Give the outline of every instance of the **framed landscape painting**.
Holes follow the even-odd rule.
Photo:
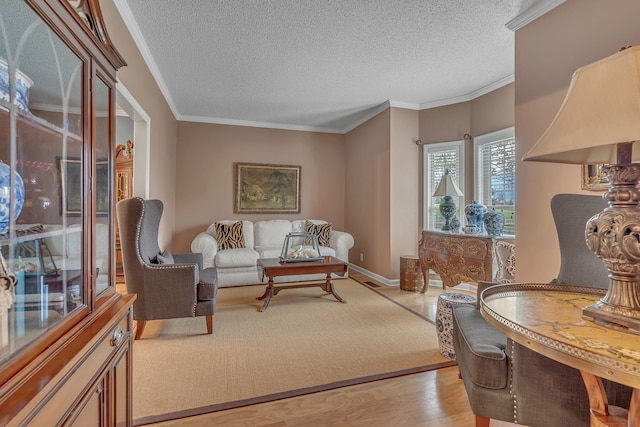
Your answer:
[[[83,196],[81,163],[79,158],[66,158],[56,157],[60,176],[60,210],[61,214],[65,211],[67,216],[80,216],[82,209],[81,201]],[[97,193],[96,200],[97,216],[104,216],[108,215],[109,209],[109,164],[107,160],[96,161],[96,181]]]
[[[583,165],[582,170],[582,189],[592,191],[606,191],[609,187],[609,182],[607,176],[602,172],[601,167],[605,165],[601,164],[591,164],[589,165]]]
[[[244,163],[235,163],[235,188],[234,213],[300,213],[300,184],[301,166]]]

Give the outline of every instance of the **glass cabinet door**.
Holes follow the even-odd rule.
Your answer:
[[[93,94],[95,102],[95,127],[96,135],[95,158],[95,202],[96,206],[95,213],[95,239],[94,258],[96,277],[96,293],[99,297],[102,292],[109,288],[111,273],[111,230],[110,225],[112,225],[110,207],[111,193],[113,186],[111,176],[112,167],[111,132],[110,112],[111,92],[110,88],[101,78],[96,78]]]
[[[84,115],[83,76],[87,75],[88,61],[69,48],[62,40],[24,1],[3,1],[0,10],[0,240],[1,252],[7,274],[0,278],[0,362],[32,341],[75,311],[87,306],[83,255],[86,202],[85,186],[88,169],[84,160],[88,152],[84,144],[86,123]]]

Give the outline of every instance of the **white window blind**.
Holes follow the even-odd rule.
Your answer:
[[[475,138],[475,178],[476,190],[474,199],[486,205],[488,209],[492,208],[503,213],[505,217],[504,234],[515,234],[515,141],[513,127],[481,136]]]
[[[444,225],[445,221],[439,211],[439,205],[441,201],[442,197],[432,197],[444,173],[445,169],[448,169],[451,176],[464,194],[463,157],[463,141],[448,142],[424,145],[424,152],[425,192],[424,199],[425,203],[424,212],[424,222],[425,228],[433,230],[438,230]],[[463,201],[463,197],[453,197],[458,209],[457,217],[461,219],[462,205]]]

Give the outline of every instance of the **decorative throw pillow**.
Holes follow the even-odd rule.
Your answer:
[[[305,223],[305,231],[313,234],[317,237],[319,246],[329,247],[330,234],[332,229],[332,223],[319,224],[315,224],[307,220]]]
[[[174,264],[175,262],[173,257],[170,251],[166,250],[157,254],[155,258],[155,263],[160,264]]]
[[[238,221],[230,225],[228,225],[221,223],[215,223],[216,238],[219,250],[242,248],[245,248],[245,241],[243,233],[243,221]]]

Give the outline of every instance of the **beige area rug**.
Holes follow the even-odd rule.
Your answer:
[[[284,290],[274,297],[265,313],[258,311],[262,303],[255,299],[264,291],[264,285],[219,289],[213,335],[207,335],[204,317],[148,322],[141,340],[134,342],[133,353],[134,425],[140,425],[300,395],[370,381],[450,366],[454,363],[440,355],[435,327],[430,321],[352,279],[334,280],[338,294],[348,301],[344,305],[318,287]]]

